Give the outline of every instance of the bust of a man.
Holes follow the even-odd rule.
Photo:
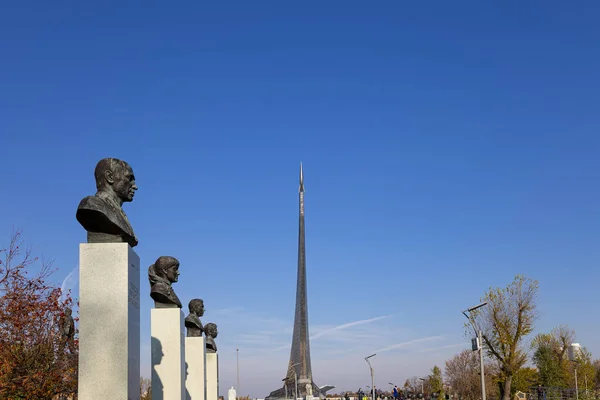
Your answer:
[[[137,187],[132,168],[124,161],[114,158],[104,158],[97,163],[94,173],[97,191],[95,195],[86,197],[79,204],[76,215],[77,219],[87,232],[87,243],[104,243],[127,242],[132,248],[138,244],[138,240],[128,219],[122,208],[123,202],[132,202]]]
[[[173,289],[171,284],[178,281],[180,263],[176,258],[169,256],[161,256],[148,268],[148,277],[151,288],[150,296],[155,302],[155,308],[182,308],[182,304]]]
[[[207,323],[204,328],[206,337],[206,352],[209,353],[215,353],[217,352],[217,348],[216,344],[214,340],[217,337],[218,333],[217,329],[217,325],[213,323]]]
[[[185,325],[187,329],[187,337],[201,337],[204,330],[200,319],[203,315],[205,310],[203,300],[201,299],[192,299],[189,303],[188,308],[190,313],[185,319]]]

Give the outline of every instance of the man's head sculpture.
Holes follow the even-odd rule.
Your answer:
[[[155,302],[155,307],[160,308],[182,308],[181,302],[173,290],[172,283],[177,282],[179,274],[179,262],[176,258],[169,256],[161,256],[148,268],[148,277],[151,288],[150,296]]]
[[[190,314],[186,317],[185,321],[185,325],[187,329],[187,337],[201,337],[204,330],[200,319],[204,314],[204,304],[202,299],[193,299],[189,302],[188,306]]]
[[[126,215],[122,209],[123,203],[132,201],[137,187],[132,167],[124,161],[114,158],[104,158],[97,163],[94,173],[97,191],[96,195],[85,197],[80,203],[76,215],[77,219],[87,232],[88,243],[111,243],[126,242],[132,247],[137,245],[138,241]]]
[[[217,351],[217,347],[215,341],[213,340],[217,337],[218,333],[217,329],[217,325],[213,323],[207,323],[204,327],[204,329],[206,337],[206,352],[210,353],[214,353]]]
[[[205,309],[203,300],[201,299],[193,299],[189,302],[188,307],[190,314],[193,314],[199,317],[203,317]]]

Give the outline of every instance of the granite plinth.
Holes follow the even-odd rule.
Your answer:
[[[187,372],[185,382],[187,400],[205,400],[205,342],[203,337],[185,337],[185,361],[187,365]]]
[[[218,368],[218,353],[206,353],[206,400],[218,400],[218,383],[219,379]]]
[[[185,376],[186,370],[185,366],[184,339],[184,315],[180,308],[153,308],[151,312],[151,361],[152,369],[151,378],[152,396],[153,400],[182,400],[186,398],[185,383]]]
[[[79,282],[79,371],[78,398],[82,400],[101,400],[110,398],[116,400],[139,400],[140,362],[140,296],[139,292],[140,278],[140,259],[127,243],[80,243]]]

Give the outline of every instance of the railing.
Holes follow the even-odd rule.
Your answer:
[[[531,387],[527,395],[528,400],[576,400],[577,398],[580,400],[596,400],[600,399],[600,392],[592,390],[579,389],[578,394],[574,388],[546,387],[541,387],[539,391],[537,387]]]

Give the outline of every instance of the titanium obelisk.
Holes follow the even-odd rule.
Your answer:
[[[283,388],[273,391],[266,399],[271,399],[293,397],[296,391],[298,398],[306,398],[307,394],[314,397],[323,397],[318,387],[313,383],[312,376],[309,339],[306,274],[305,239],[304,194],[304,182],[302,163],[300,167],[299,209],[298,255],[296,300],[294,326],[290,359]]]

